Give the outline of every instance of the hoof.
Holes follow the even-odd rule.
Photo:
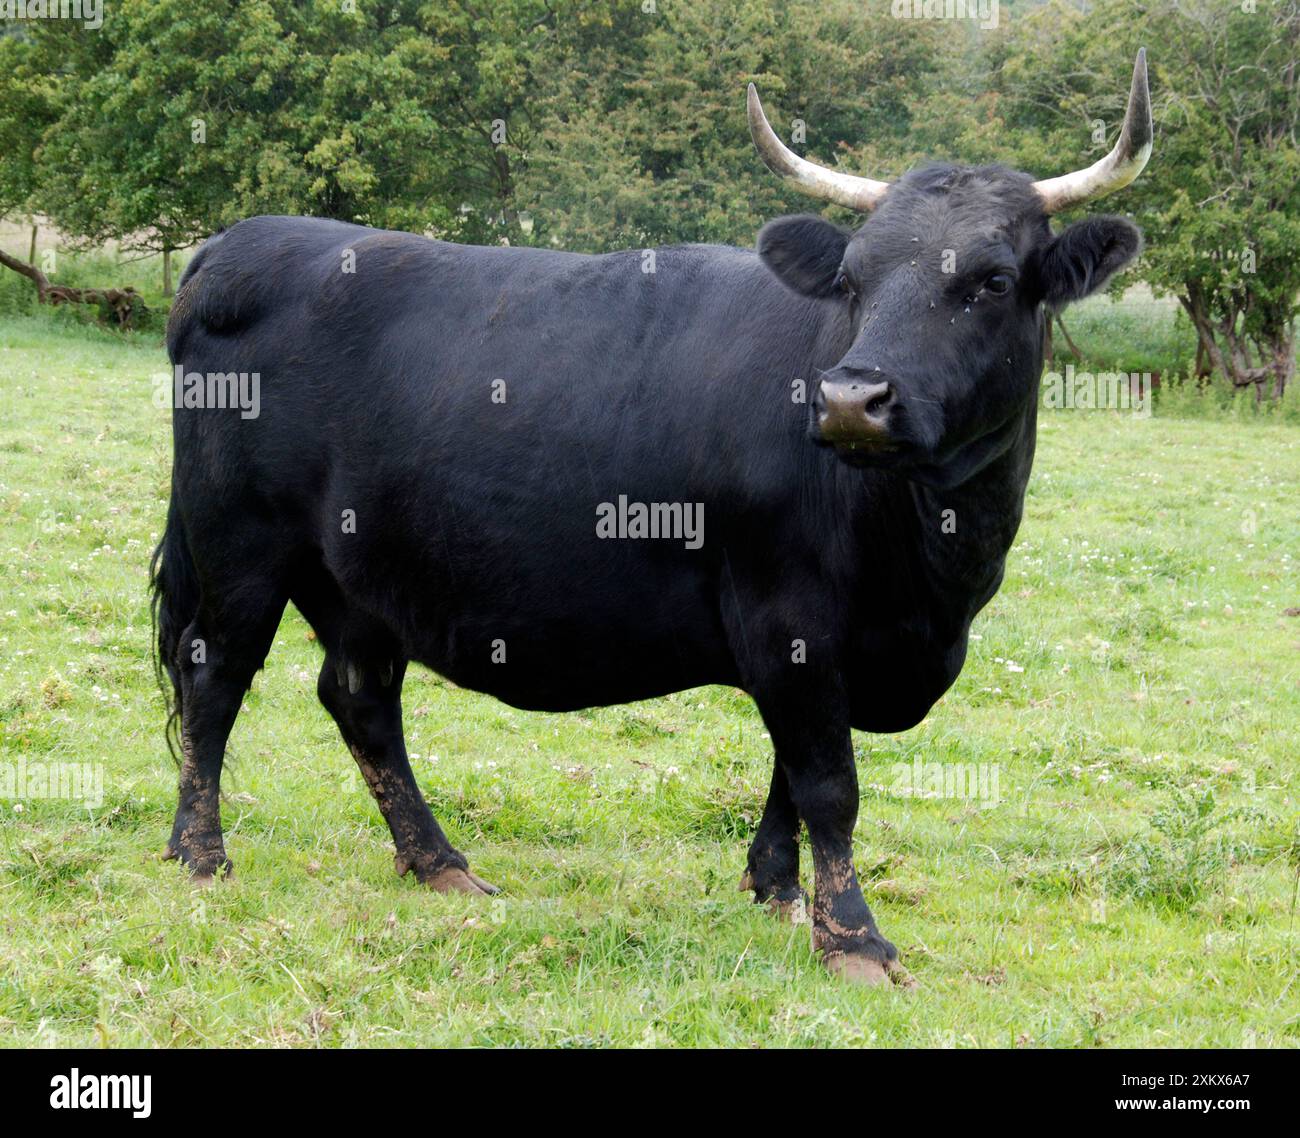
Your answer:
[[[874,986],[888,986],[890,981],[885,965],[876,959],[855,953],[834,953],[823,958],[823,963],[835,975],[841,979],[853,983]]]
[[[448,867],[425,879],[423,884],[439,893],[449,893],[456,892],[474,895],[492,895],[500,892],[496,887],[468,872],[455,867]]]
[[[500,889],[496,886],[472,873],[466,870],[467,875],[473,884],[479,888],[484,893],[490,895],[495,895],[500,893]]]
[[[769,912],[779,920],[795,925],[809,924],[810,920],[807,895],[800,890],[799,896],[789,900],[784,900],[778,897],[769,898],[766,904]]]
[[[179,860],[186,867],[194,884],[201,886],[211,885],[216,881],[232,878],[234,874],[233,864],[225,854],[224,849],[196,854],[189,854],[170,842],[162,855],[163,860]]]
[[[756,886],[752,872],[747,870],[742,876],[738,888],[740,892],[755,892],[755,904],[765,904],[770,913],[779,919],[795,924],[808,923],[809,901],[808,895],[797,884],[791,887],[762,891]]]
[[[917,986],[915,979],[896,961],[891,960],[883,962],[860,953],[848,953],[838,952],[823,956],[823,964],[837,977],[851,983],[884,987],[894,986],[911,989]]]
[[[886,966],[891,982],[897,987],[910,990],[920,987],[918,981],[897,960],[888,962]]]

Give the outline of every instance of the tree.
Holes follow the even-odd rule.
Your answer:
[[[170,253],[252,212],[298,212],[384,223],[400,202],[402,219],[409,219],[423,185],[419,170],[432,128],[417,72],[434,54],[432,45],[415,42],[415,4],[408,3],[369,17],[338,4],[298,5],[279,0],[193,5],[183,0],[122,0],[101,32],[107,56],[95,66],[59,77],[64,113],[45,131],[37,156],[55,222],[83,246],[117,238],[129,250],[163,252],[166,291],[170,291]]]
[[[56,57],[49,49],[56,45],[64,53],[85,49],[87,45],[73,41],[71,21],[63,21],[43,46],[47,49],[41,62],[34,65],[33,26],[28,20],[0,23],[0,104],[6,111],[0,118],[0,218],[14,214],[31,218],[32,233],[28,262],[35,266],[37,229],[36,215],[40,212],[41,187],[34,154],[46,128],[58,117],[47,72]]]
[[[957,141],[970,157],[996,158],[1038,173],[1090,164],[1112,144],[1121,122],[1128,62],[1140,45],[1149,47],[1156,129],[1155,153],[1140,180],[1124,191],[1122,204],[1143,226],[1148,243],[1137,271],[1159,292],[1175,295],[1198,333],[1199,353],[1234,385],[1280,397],[1295,371],[1295,325],[1300,285],[1300,156],[1297,151],[1300,97],[1296,74],[1300,16],[1295,0],[1154,0],[1138,6],[1126,0],[1099,0],[1085,9],[1058,1],[1015,23],[989,52],[990,83],[975,122]]]
[[[34,20],[4,25],[0,40],[0,103],[7,111],[0,119],[0,216],[14,211],[34,218],[29,259],[25,262],[0,250],[0,264],[31,280],[40,304],[80,303],[98,305],[103,316],[127,327],[145,312],[141,297],[131,288],[80,288],[54,284],[36,263],[36,214],[47,207],[51,197],[46,173],[37,157],[42,138],[60,119],[59,103],[64,75],[93,68],[100,59],[100,40],[83,34],[75,22]]]
[[[536,217],[537,239],[588,251],[680,241],[751,243],[758,228],[777,213],[809,210],[809,202],[766,172],[754,151],[745,118],[745,85],[756,82],[778,129],[794,147],[829,163],[887,159],[894,170],[906,145],[911,110],[935,57],[933,24],[892,20],[887,7],[873,8],[846,0],[795,0],[776,6],[761,0],[697,0],[693,2],[559,8],[546,66],[536,70],[535,134],[519,184],[519,201]],[[876,151],[861,150],[866,138],[875,140]]]
[[[1297,149],[1300,101],[1296,70],[1300,36],[1300,11],[1294,3],[1262,4],[1253,12],[1234,5],[1195,2],[1168,6],[1158,23],[1161,44],[1171,57],[1165,70],[1174,82],[1161,141],[1172,175],[1159,179],[1171,196],[1163,202],[1146,193],[1143,214],[1151,247],[1146,274],[1151,283],[1175,293],[1192,322],[1205,355],[1235,385],[1279,398],[1295,373],[1295,324],[1300,281],[1300,153]]]
[[[471,150],[494,169],[509,168],[490,139],[494,117],[509,114],[525,99],[528,36],[510,32],[547,14],[544,2],[529,0],[493,5],[491,18],[455,4],[397,0],[383,5],[261,0],[194,5],[185,0],[121,0],[98,35],[77,37],[92,44],[65,55],[68,21],[37,21],[11,52],[15,98],[33,101],[40,113],[27,117],[12,146],[27,157],[12,162],[5,181],[17,188],[39,182],[41,202],[62,231],[82,247],[117,239],[126,250],[164,253],[164,291],[170,291],[170,254],[251,213],[299,213],[485,240],[504,191],[463,177]]]

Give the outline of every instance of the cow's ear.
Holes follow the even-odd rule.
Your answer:
[[[791,289],[805,295],[820,297],[831,295],[836,289],[836,280],[850,233],[818,216],[798,215],[779,218],[765,225],[758,235],[757,251],[769,269]]]
[[[1052,308],[1059,308],[1090,295],[1100,289],[1112,275],[1132,261],[1141,252],[1142,240],[1140,231],[1130,221],[1114,216],[1100,216],[1076,222],[1057,235],[1048,246],[1040,262],[1040,277],[1044,302]]]

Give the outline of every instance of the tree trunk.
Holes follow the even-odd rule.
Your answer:
[[[1063,322],[1059,313],[1056,315],[1056,322],[1070,350],[1073,354],[1077,362],[1081,364],[1083,361],[1083,357],[1080,351],[1071,338]]]
[[[31,228],[31,233],[28,262],[34,265],[36,262],[37,252],[38,224],[34,219]]]
[[[1197,344],[1196,349],[1195,376],[1199,381],[1208,378],[1212,370],[1207,357],[1204,344],[1201,339],[1198,332]]]
[[[33,259],[32,263],[23,262],[11,256],[0,250],[0,264],[32,280],[37,290],[38,299],[41,303],[45,303],[45,298],[50,286],[48,279],[36,266]]]
[[[1202,360],[1208,360],[1208,370],[1218,369],[1226,378],[1230,378],[1229,370],[1215,340],[1213,330],[1199,296],[1195,290],[1189,289],[1187,296],[1179,296],[1179,301],[1192,322],[1198,336],[1198,370]]]
[[[26,263],[0,250],[0,264],[30,279],[35,286],[39,303],[54,306],[64,303],[96,304],[101,308],[101,319],[111,315],[120,327],[128,327],[145,308],[139,294],[131,287],[120,289],[95,289],[53,285],[35,263]]]
[[[1271,395],[1274,400],[1281,400],[1285,390],[1295,373],[1295,346],[1294,327],[1291,326],[1275,346],[1273,359],[1274,383]]]
[[[164,247],[163,252],[163,295],[170,298],[173,294],[172,284],[171,261],[170,259],[172,250],[168,247]]]
[[[1186,295],[1178,298],[1191,320],[1198,334],[1197,370],[1199,375],[1205,359],[1236,388],[1253,387],[1256,403],[1260,405],[1265,397],[1265,385],[1271,381],[1270,397],[1279,399],[1295,373],[1294,347],[1295,331],[1289,312],[1271,313],[1259,335],[1247,337],[1237,329],[1242,310],[1234,308],[1217,320],[1211,316],[1205,301],[1196,288],[1189,285]]]

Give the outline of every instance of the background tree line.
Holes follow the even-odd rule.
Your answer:
[[[1001,0],[997,28],[981,30],[978,20],[903,19],[916,5],[898,0],[293,0],[116,0],[97,32],[65,19],[0,22],[0,217],[44,216],[76,247],[119,241],[125,250],[163,252],[165,293],[171,290],[171,253],[246,215],[269,212],[316,214],[478,243],[547,244],[586,252],[691,240],[749,244],[765,220],[812,205],[762,170],[748,137],[743,107],[745,83],[756,81],[778,131],[801,153],[887,179],[924,160],[1002,161],[1042,176],[1091,163],[1111,145],[1120,126],[1131,61],[1138,45],[1148,46],[1157,121],[1156,155],[1141,181],[1114,203],[1142,224],[1149,244],[1135,275],[1177,298],[1198,334],[1197,370],[1276,398],[1293,376],[1300,267],[1298,0]]]

